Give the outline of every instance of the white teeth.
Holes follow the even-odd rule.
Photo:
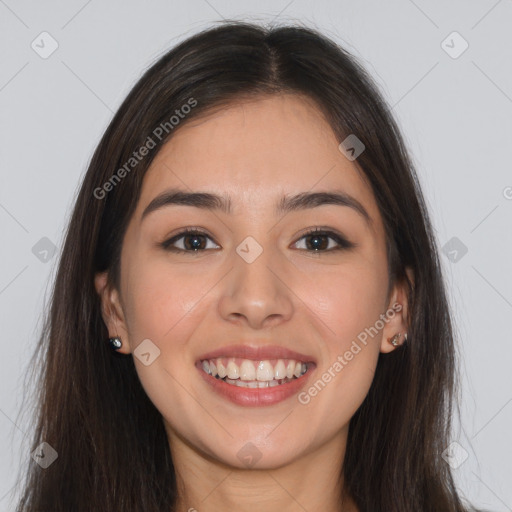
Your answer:
[[[228,378],[232,379],[236,379],[239,378],[239,369],[238,367],[233,360],[230,360],[227,365],[227,374]]]
[[[240,366],[240,379],[243,380],[248,381],[252,381],[256,379],[256,371],[254,365],[251,361],[247,360],[243,360]]]
[[[269,361],[265,360],[266,361],[260,361],[258,365],[257,372],[257,381],[268,381],[273,380],[274,376],[274,371]],[[263,385],[258,387],[264,387]]]
[[[286,368],[287,376],[288,378],[292,378],[294,374],[295,366],[295,362],[293,361],[289,361]]]
[[[285,365],[283,361],[279,360],[275,366],[274,371],[274,378],[277,379],[281,379],[287,377],[287,374]]]
[[[227,373],[227,371],[221,361],[218,361],[217,366],[217,371],[220,378],[222,378],[226,377]]]
[[[274,360],[275,364],[274,367],[270,360],[254,361],[246,359],[238,360],[232,357],[230,358],[217,358],[210,360],[205,360],[201,361],[202,368],[205,372],[214,377],[226,380],[238,380],[250,383],[250,387],[263,387],[279,385],[277,381],[288,380],[299,377],[305,374],[308,369],[308,365],[300,361],[284,359]],[[252,381],[258,382],[253,386]],[[266,383],[262,386],[258,383]],[[240,361],[240,366],[236,363]]]
[[[207,373],[211,375],[211,372],[210,367],[208,361],[204,360],[202,363],[203,370]]]
[[[266,381],[244,381],[240,379],[233,379],[226,378],[225,381],[226,383],[240,387],[249,388],[261,388],[274,387],[289,382],[293,379],[284,378],[281,382],[281,384],[276,380]]]

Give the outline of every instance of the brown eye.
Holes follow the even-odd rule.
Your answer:
[[[357,245],[351,242],[350,242],[337,233],[332,231],[316,228],[303,235],[300,239],[301,240],[305,239],[305,250],[312,252],[329,252],[334,250],[347,249],[353,248]]]
[[[212,240],[209,236],[202,232],[197,230],[193,230],[189,229],[182,232],[163,242],[161,245],[165,250],[176,252],[191,252],[196,253],[207,249],[211,249],[213,247],[207,247],[207,239]],[[175,247],[178,242],[181,247]],[[219,248],[215,243],[213,248]]]

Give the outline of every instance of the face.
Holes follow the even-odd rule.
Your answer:
[[[118,334],[124,342],[121,352],[133,353],[136,369],[144,389],[163,417],[173,451],[179,440],[195,452],[236,468],[248,465],[244,455],[259,457],[258,467],[271,468],[290,463],[346,436],[349,420],[365,398],[373,378],[379,353],[393,349],[386,339],[406,330],[402,320],[406,305],[402,290],[394,287],[389,295],[384,226],[372,192],[353,162],[348,160],[338,148],[339,143],[327,122],[311,102],[295,95],[280,95],[237,104],[182,126],[159,152],[145,176],[140,198],[125,235],[121,256],[121,292],[106,289],[106,274],[97,274],[96,286],[106,309],[105,319],[111,336]],[[231,200],[230,208],[212,208],[212,204],[163,201],[142,215],[153,200],[171,189],[175,192],[215,194]],[[317,197],[288,203],[288,209],[278,209],[284,197],[321,193],[344,195],[345,201]],[[204,372],[202,360],[209,359],[207,368],[220,374],[218,379]],[[391,308],[397,301],[403,305],[402,312]]]

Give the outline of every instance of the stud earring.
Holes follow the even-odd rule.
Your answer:
[[[389,338],[388,340],[394,347],[398,346],[398,339],[400,338],[401,334],[402,333],[397,333],[399,334],[395,334],[392,338]],[[404,336],[404,342],[407,341],[407,333],[405,333]]]
[[[111,348],[116,351],[121,348],[122,344],[122,343],[121,339],[117,336],[108,339],[108,342]]]

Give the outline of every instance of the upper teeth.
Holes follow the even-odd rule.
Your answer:
[[[255,361],[246,359],[222,358],[201,361],[202,367],[205,372],[215,377],[217,375],[221,378],[238,379],[248,381],[258,380],[259,381],[269,381],[295,377],[299,377],[305,373],[308,368],[307,364],[299,361],[286,359],[280,359],[276,360],[274,365],[268,360]]]

